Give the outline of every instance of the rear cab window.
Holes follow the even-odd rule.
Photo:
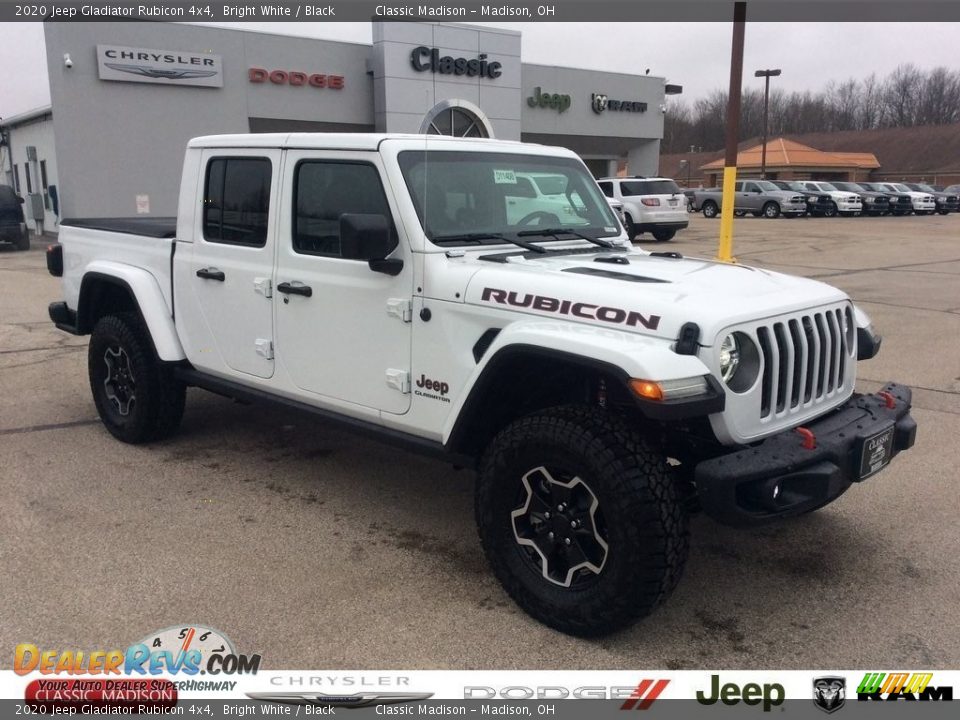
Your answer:
[[[256,247],[264,247],[267,238],[271,185],[272,163],[268,158],[250,157],[214,157],[209,160],[206,170],[203,201],[203,235],[206,242]]]

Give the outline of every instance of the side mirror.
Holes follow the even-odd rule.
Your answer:
[[[25,203],[25,199],[23,196],[17,195],[17,199],[20,205]]]
[[[371,270],[397,276],[403,267],[403,259],[388,259],[387,257],[396,247],[388,220],[385,216],[378,214],[343,213],[340,217],[340,233],[341,255],[344,259],[367,260]]]

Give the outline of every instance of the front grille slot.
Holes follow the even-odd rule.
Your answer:
[[[778,321],[755,329],[763,364],[761,379],[761,419],[777,416],[820,402],[845,388],[851,350],[844,308],[836,308]]]

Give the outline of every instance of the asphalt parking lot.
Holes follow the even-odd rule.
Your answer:
[[[474,530],[471,473],[340,432],[313,419],[190,391],[182,432],[156,445],[133,447],[116,442],[98,423],[86,381],[86,340],[55,331],[46,316],[47,302],[59,298],[58,281],[46,274],[42,250],[0,253],[0,504],[5,530],[0,538],[0,564],[4,601],[0,625],[0,669],[10,669],[14,644],[28,641],[45,648],[90,650],[126,646],[153,630],[185,622],[200,622],[225,631],[241,652],[263,654],[263,668],[529,669],[734,668],[950,668],[960,661],[958,486],[960,419],[960,215],[939,217],[736,220],[735,256],[742,262],[821,279],[844,289],[869,313],[885,338],[881,355],[859,366],[860,390],[876,390],[888,378],[914,385],[914,415],[919,425],[917,445],[883,472],[812,516],[750,531],[728,529],[700,516],[693,521],[691,558],[678,591],[655,615],[617,635],[592,642],[565,636],[539,625],[515,607],[489,573]],[[697,215],[672,244],[645,247],[713,257],[720,223]]]

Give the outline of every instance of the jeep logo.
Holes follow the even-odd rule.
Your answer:
[[[429,399],[438,400],[445,403],[451,403],[447,395],[449,391],[449,386],[447,382],[427,378],[425,374],[421,374],[421,378],[415,381],[416,387],[421,389],[414,389],[414,395]]]
[[[710,693],[709,697],[702,691],[697,691],[696,696],[698,702],[703,705],[712,705],[719,701],[728,706],[736,705],[741,702],[746,705],[753,706],[762,704],[764,712],[769,712],[772,707],[781,705],[785,698],[785,691],[783,686],[778,683],[760,685],[753,683],[748,683],[741,688],[733,682],[720,686],[719,675],[712,675]]]
[[[570,107],[571,103],[571,96],[567,94],[552,94],[548,92],[545,93],[541,91],[541,87],[537,86],[534,90],[533,95],[527,98],[527,103],[529,107],[534,108],[538,107],[555,109],[558,113],[562,113]]]

